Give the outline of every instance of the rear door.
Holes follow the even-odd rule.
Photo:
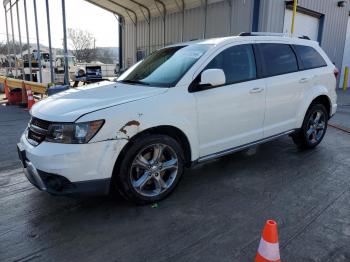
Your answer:
[[[332,86],[332,82],[329,82],[329,79],[333,80],[334,79],[333,75],[333,71],[327,70],[327,64],[323,57],[320,55],[316,49],[310,46],[298,45],[293,45],[293,49],[294,49],[299,61],[300,76],[305,84],[310,87],[317,85]]]
[[[307,84],[304,79],[301,79],[298,70],[298,65],[297,58],[294,51],[290,45],[282,43],[260,43],[255,46],[259,55],[261,77],[265,79],[267,88],[266,93],[266,105],[264,127],[264,138],[282,133],[295,128],[296,124],[297,109],[302,99],[302,90]]]

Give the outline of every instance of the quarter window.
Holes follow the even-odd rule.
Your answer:
[[[256,78],[256,68],[254,54],[253,50],[251,45],[240,45],[236,46],[230,47],[223,51],[219,54],[207,65],[205,69],[221,69],[224,71],[226,79],[226,84],[230,84],[244,81],[251,80]]]
[[[294,48],[302,64],[300,65],[300,69],[304,70],[321,67],[326,66],[327,66],[327,64],[323,58],[313,47],[307,46],[298,45],[294,45]]]
[[[285,44],[272,44],[264,43],[262,44],[258,44],[259,48],[264,64],[263,72],[263,76],[267,77],[277,75],[289,73],[298,71],[298,66],[296,57],[292,49],[289,45]]]

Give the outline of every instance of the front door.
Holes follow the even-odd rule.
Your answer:
[[[265,106],[265,81],[262,79],[256,79],[256,68],[254,54],[252,45],[246,44],[232,46],[223,50],[211,60],[204,70],[216,68],[224,71],[226,79],[226,84],[222,86],[210,88],[205,90],[199,90],[194,93],[197,109],[198,129],[200,148],[200,158],[262,139],[263,133],[263,126]]]

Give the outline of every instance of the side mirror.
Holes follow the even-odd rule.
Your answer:
[[[204,71],[203,71],[201,75],[201,82],[198,84],[201,86],[211,86],[213,87],[223,85],[226,83],[226,79],[224,71],[221,69],[208,69]]]

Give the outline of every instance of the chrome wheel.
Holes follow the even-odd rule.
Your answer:
[[[321,110],[317,110],[312,113],[310,117],[307,125],[306,136],[307,140],[312,144],[318,143],[322,138],[324,134],[326,126],[326,118],[325,114]]]
[[[158,196],[169,189],[175,180],[178,174],[178,158],[174,150],[168,145],[159,143],[150,145],[140,150],[140,151],[133,160],[130,171],[130,177],[133,188],[140,194],[147,197],[151,197]]]

